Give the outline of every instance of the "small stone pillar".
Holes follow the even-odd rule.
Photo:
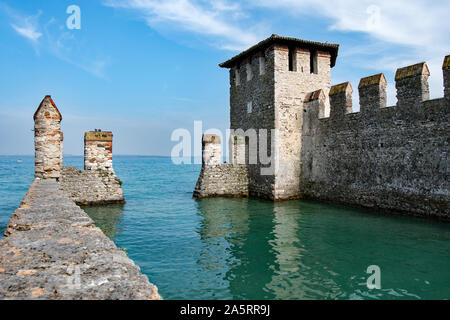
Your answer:
[[[35,178],[40,179],[54,179],[59,181],[61,173],[63,157],[63,134],[61,130],[61,126],[62,116],[55,104],[48,94],[42,101],[34,115],[35,153]]]
[[[429,100],[429,89],[428,80],[430,73],[427,64],[425,62],[398,69],[395,76],[397,92],[398,106],[401,107],[406,107],[419,104],[426,100]]]
[[[218,165],[222,163],[222,158],[221,160],[222,154],[221,141],[219,136],[215,135],[208,134],[204,134],[202,138],[202,165]]]
[[[236,135],[231,135],[230,138],[230,149],[231,153],[230,156],[230,160],[233,165],[239,165],[246,164],[246,136]]]
[[[385,108],[387,105],[387,97],[386,92],[387,82],[385,78],[384,74],[381,73],[376,75],[364,78],[362,78],[358,87],[359,91],[360,103],[360,112],[367,113],[374,111],[379,108]]]
[[[93,171],[100,170],[104,170],[114,172],[112,162],[112,142],[113,136],[112,132],[108,132],[99,130],[87,132],[86,131],[84,141],[85,145],[84,150],[84,169]]]
[[[352,112],[352,98],[353,88],[349,82],[346,82],[332,87],[329,94],[330,98],[330,118],[338,118],[344,115]]]
[[[444,85],[444,96],[447,101],[447,104],[450,100],[450,55],[449,55],[445,57],[443,65],[443,69]]]

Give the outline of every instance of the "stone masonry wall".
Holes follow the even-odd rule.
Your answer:
[[[273,198],[275,179],[274,175],[261,175],[261,169],[269,166],[261,164],[259,152],[253,148],[250,151],[250,147],[259,143],[258,135],[260,129],[267,129],[267,148],[269,157],[272,149],[271,139],[271,130],[275,128],[274,89],[275,81],[274,75],[275,51],[273,46],[255,55],[230,69],[230,128],[236,130],[241,129],[242,131],[232,133],[232,135],[241,136],[247,135],[246,157],[248,168],[248,191],[250,196],[264,198]],[[239,81],[235,78],[238,73]],[[253,134],[250,130],[254,130]]]
[[[277,153],[276,162],[274,198],[277,200],[299,198],[301,194],[300,189],[301,154],[302,144],[303,101],[307,93],[322,89],[327,97],[330,89],[331,54],[324,52],[317,52],[317,69],[315,73],[310,70],[310,61],[313,53],[308,50],[295,48],[293,69],[289,70],[289,47],[278,45],[275,50],[275,113],[275,127],[278,131],[276,146]],[[328,99],[325,99],[325,114],[328,109]]]
[[[359,87],[361,111],[352,114],[351,89],[349,82],[331,88],[331,114],[329,118],[320,118],[318,114],[324,103],[323,94],[312,94],[310,100],[304,106],[305,116],[303,125],[301,187],[303,197],[312,199],[418,215],[450,218],[450,170],[449,166],[450,142],[450,105],[448,99],[429,100],[428,85],[427,80],[430,72],[424,63],[397,70],[396,80],[398,95],[398,105],[386,108],[386,82],[383,74],[362,79]],[[445,90],[448,92],[448,79],[444,75]],[[444,61],[444,74],[450,66],[446,67]]]
[[[71,200],[68,194],[62,190],[57,182],[50,180],[36,180],[31,186],[20,207],[13,213],[4,238],[0,239],[0,299],[73,300],[136,300],[161,299],[157,289],[140,270],[133,261],[96,227],[93,220]]]
[[[42,179],[59,179],[62,166],[63,148],[62,150],[63,134],[61,131],[61,123],[62,117],[58,109],[50,96],[46,96],[41,103],[34,115],[35,151],[35,177]]]
[[[302,111],[303,100],[306,94],[315,90],[322,89],[328,94],[330,83],[331,54],[324,52],[317,52],[317,69],[315,74],[310,68],[311,51],[295,47],[294,64],[293,70],[289,70],[289,48],[285,45],[274,45],[254,55],[230,69],[231,129],[243,129],[236,135],[245,135],[249,138],[258,141],[252,144],[249,140],[247,150],[247,157],[249,184],[249,196],[272,199],[287,199],[300,197],[300,171],[301,133],[303,112]],[[266,154],[273,159],[272,174],[262,173],[261,169],[270,167],[261,158],[261,152]],[[260,136],[261,129],[267,130],[267,136]],[[274,129],[278,130],[278,137],[272,137]],[[325,105],[325,113],[327,112],[329,103],[327,98]],[[255,134],[251,134],[250,130],[254,130]],[[250,149],[255,144],[256,148]],[[261,147],[267,144],[267,148]]]
[[[248,196],[248,181],[247,166],[242,164],[224,164],[221,160],[221,145],[220,136],[214,135],[204,134],[202,140],[202,152],[203,156],[202,161],[202,167],[194,192],[194,197],[198,198],[213,197],[217,196],[240,197]]]
[[[85,170],[79,170],[75,167],[63,167],[63,168],[60,180],[61,187],[67,192],[75,203],[79,205],[97,205],[119,203],[125,203],[121,182],[111,170],[103,170],[99,168],[98,169],[89,171]]]
[[[109,171],[113,172],[112,157],[112,142],[113,136],[112,132],[95,131],[85,132],[84,144],[85,142],[84,153],[84,169],[94,171],[98,169]]]
[[[216,165],[208,165],[202,167],[199,178],[194,191],[194,198],[216,197],[218,196],[227,197],[248,197],[248,182],[247,169],[245,165],[221,164]]]

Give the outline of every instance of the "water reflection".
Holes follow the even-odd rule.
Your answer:
[[[99,227],[104,233],[107,236],[113,240],[122,233],[123,230],[121,226],[122,217],[124,209],[124,205],[106,205],[108,206],[103,206],[81,207],[94,221],[97,227]]]
[[[198,231],[202,243],[198,263],[210,287],[215,281],[218,287],[225,287],[228,294],[234,299],[323,299],[357,298],[365,291],[364,268],[370,264],[363,253],[356,258],[351,248],[362,246],[361,251],[365,250],[364,245],[364,236],[359,238],[361,242],[355,246],[351,221],[345,219],[345,211],[340,215],[335,212],[340,210],[332,207],[330,216],[330,208],[316,204],[296,201],[275,203],[245,199],[207,199],[196,202],[202,219]],[[349,292],[357,292],[350,297]]]
[[[213,264],[216,270],[220,272],[220,278],[228,284],[228,292],[233,299],[272,299],[276,298],[272,291],[266,288],[266,284],[270,283],[277,265],[275,252],[271,247],[271,243],[274,239],[273,231],[274,227],[273,211],[267,210],[266,206],[274,204],[245,199],[206,199],[198,202],[198,207],[202,220],[199,231],[203,245],[198,263],[203,266]]]

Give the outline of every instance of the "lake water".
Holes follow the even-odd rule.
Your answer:
[[[115,156],[114,161],[115,171],[122,181],[127,205],[84,208],[108,236],[136,262],[165,299],[450,299],[450,224],[410,217],[388,215],[305,201],[271,202],[243,199],[207,199],[199,201],[192,199],[192,193],[200,169],[199,165],[174,166],[169,158]],[[33,179],[34,157],[2,157],[0,160],[0,231],[4,230],[12,213],[19,205]],[[380,266],[381,273],[381,290],[368,290],[366,283],[368,276],[366,269],[372,265]],[[82,169],[82,157],[65,156],[65,165],[76,165]]]

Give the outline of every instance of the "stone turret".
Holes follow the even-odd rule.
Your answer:
[[[230,129],[237,131],[241,129],[248,139],[241,141],[247,145],[248,155],[241,151],[240,154],[248,157],[249,191],[250,196],[279,200],[300,197],[300,166],[301,134],[303,111],[303,100],[308,93],[322,89],[325,95],[324,105],[326,114],[329,108],[328,94],[331,86],[330,73],[336,62],[339,46],[336,44],[322,43],[287,37],[282,37],[275,34],[219,65],[230,70]],[[253,161],[259,154],[266,154],[274,160],[268,164],[261,160]],[[257,143],[250,143],[254,131],[259,136]],[[238,140],[234,148],[243,147]],[[272,132],[278,132],[277,138],[272,138]],[[240,160],[232,157],[232,162]]]
[[[35,151],[35,177],[39,179],[54,179],[58,181],[61,173],[63,156],[63,134],[61,130],[61,122],[62,118],[61,114],[50,96],[48,94],[42,101],[34,115]]]
[[[106,132],[99,130],[87,132],[86,131],[84,141],[85,144],[84,149],[84,169],[93,171],[98,169],[113,172],[112,159],[112,140],[113,136],[112,132]]]

